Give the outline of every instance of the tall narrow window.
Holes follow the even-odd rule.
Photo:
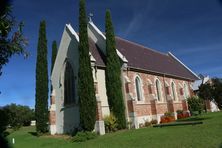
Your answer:
[[[172,93],[173,100],[176,101],[176,93],[175,90],[176,92],[175,85],[172,81],[171,85]]]
[[[188,88],[186,84],[184,84],[184,98],[187,99],[189,97],[189,93]]]
[[[140,101],[142,100],[142,95],[141,82],[139,78],[140,77],[136,77],[135,81],[136,85],[136,90],[137,100]]]
[[[157,97],[158,101],[161,101],[161,88],[159,80],[156,80],[156,85]]]
[[[66,64],[65,71],[64,86],[64,103],[65,105],[75,103],[75,83],[73,70],[71,65],[68,61]]]

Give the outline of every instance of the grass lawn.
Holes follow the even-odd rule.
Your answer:
[[[154,148],[158,147],[171,148],[222,148],[222,112],[218,112],[216,113],[209,113],[196,117],[189,118],[188,120],[192,121],[196,120],[203,121],[203,124],[193,126],[191,125],[170,127],[156,128],[150,127],[136,130],[120,131],[115,133],[107,134],[103,136],[100,136],[96,139],[81,143],[72,143],[68,138],[64,137],[57,137],[45,136],[37,137],[33,135],[35,131],[33,127],[24,127],[18,131],[11,133],[8,137],[8,141],[15,137],[15,143],[13,147],[18,148],[71,148],[84,147],[97,148],[101,147],[108,148],[118,147],[122,148],[126,147],[127,148],[133,147],[131,148],[147,147]]]

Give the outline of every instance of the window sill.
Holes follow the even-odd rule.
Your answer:
[[[62,109],[63,107],[63,109],[68,108],[75,107],[79,105],[75,103],[72,103],[70,104],[63,105]]]
[[[181,101],[179,100],[173,100],[173,103],[181,103]]]
[[[145,104],[145,101],[144,100],[138,101],[137,99],[136,104]]]
[[[157,104],[165,104],[167,102],[161,101],[157,101]]]

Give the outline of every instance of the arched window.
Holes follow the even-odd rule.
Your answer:
[[[65,105],[75,103],[75,82],[73,70],[71,65],[68,61],[66,64],[65,70],[64,85],[64,103]]]
[[[140,77],[136,77],[135,82],[136,86],[136,90],[137,100],[140,101],[142,100],[142,89],[140,88],[142,88],[140,79],[138,78]]]
[[[158,101],[161,101],[161,86],[159,80],[156,80],[156,87],[157,97]]]
[[[171,85],[172,95],[174,101],[176,101],[176,90],[175,85],[172,81]]]
[[[186,100],[189,96],[189,92],[188,89],[187,84],[184,84],[184,97]]]

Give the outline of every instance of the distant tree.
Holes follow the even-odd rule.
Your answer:
[[[117,119],[118,126],[120,129],[125,128],[126,128],[125,107],[124,104],[122,91],[121,74],[121,67],[119,58],[116,51],[115,42],[115,38],[114,31],[112,23],[110,11],[108,9],[106,12],[106,25],[105,29],[106,35],[106,53],[107,58],[105,75],[106,77],[106,87],[109,105],[111,111]]]
[[[42,133],[44,133],[48,131],[48,124],[47,126],[48,118],[48,82],[47,55],[47,48],[46,29],[46,24],[45,20],[40,22],[39,35],[37,51],[36,73],[36,89],[35,100],[36,102],[35,107],[36,127],[37,132]]]
[[[8,105],[7,105],[3,107],[3,109],[7,114],[8,124],[15,130],[19,129],[22,126],[29,126],[31,124],[31,120],[35,119],[34,118],[34,110],[31,109],[27,106],[12,104]]]
[[[212,93],[213,97],[217,104],[220,109],[222,109],[222,79],[220,78],[213,78],[212,81]]]
[[[212,100],[213,98],[212,91],[213,93],[212,88],[212,87],[210,83],[204,83],[206,84],[202,84],[199,86],[199,90],[198,95],[201,99],[203,99],[205,105],[204,106],[205,111],[207,112],[207,105],[205,101],[208,100]]]
[[[213,78],[212,80],[211,78],[211,83],[206,83],[201,85],[199,88],[198,96],[203,99],[206,100],[215,100],[217,104],[220,109],[222,108],[222,79],[218,78]]]
[[[8,118],[6,110],[5,111],[2,107],[0,110],[0,134],[1,136],[6,129],[7,129],[7,125],[10,124],[8,122]]]
[[[198,96],[194,96],[192,97],[191,97],[187,99],[189,110],[190,111],[192,115],[193,115],[197,110],[199,114],[201,114],[203,109],[203,102]]]
[[[212,100],[213,99],[212,92],[212,88],[210,84],[209,83],[205,83],[205,84],[200,85],[199,90],[199,94],[198,92],[199,97],[205,100]]]
[[[57,44],[55,40],[54,40],[52,44],[52,51],[51,64],[51,74],[52,72],[56,58],[57,54]]]
[[[85,0],[80,0],[79,9],[79,63],[78,84],[78,93],[79,97],[80,113],[80,124],[82,129],[83,127],[83,130],[92,131],[94,128],[95,123],[96,119],[96,101],[94,85],[92,71],[90,58],[89,53],[88,33],[87,32],[87,20],[85,6]]]
[[[3,148],[10,148],[9,142],[7,140],[4,136],[0,135],[0,146]]]
[[[13,16],[11,11],[12,9],[11,5],[10,0],[1,0],[0,7],[0,77],[1,75],[3,66],[9,62],[9,58],[15,54],[19,54],[18,55],[22,54],[26,57],[28,54],[25,48],[28,43],[24,36],[23,35],[23,22],[17,23],[17,22]]]

